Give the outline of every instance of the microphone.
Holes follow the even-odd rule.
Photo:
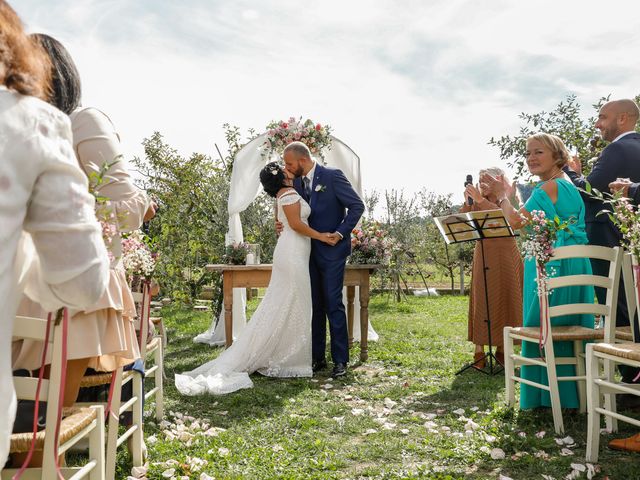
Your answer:
[[[467,185],[473,185],[472,174],[471,176],[470,174],[466,176],[466,180],[464,184],[465,189]],[[467,203],[469,206],[473,205],[473,201],[472,197],[468,196],[467,199]]]

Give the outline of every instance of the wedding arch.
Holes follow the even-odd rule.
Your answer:
[[[243,242],[243,232],[240,215],[255,199],[261,191],[259,172],[267,162],[280,160],[278,153],[265,147],[269,137],[269,133],[263,133],[249,142],[237,152],[233,165],[228,202],[228,231],[225,238],[226,245]],[[329,134],[329,145],[322,149],[321,156],[315,158],[328,166],[341,169],[361,197],[363,193],[359,157],[349,146],[334,136]],[[213,320],[208,330],[196,336],[193,341],[217,346],[225,344],[224,312],[221,312],[220,317]],[[233,310],[233,332],[236,337],[246,325],[246,298],[244,289],[234,289]],[[354,339],[360,338],[359,306],[358,294],[355,298]],[[378,337],[370,324],[368,335],[370,341],[376,341]]]

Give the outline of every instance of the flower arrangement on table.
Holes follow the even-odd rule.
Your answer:
[[[238,265],[244,265],[246,262],[247,255],[249,252],[249,244],[245,242],[241,242],[237,243],[233,243],[225,247],[225,253],[223,257],[223,261],[227,264]]]
[[[153,252],[148,244],[148,238],[139,230],[131,233],[122,240],[123,264],[128,278],[131,283],[134,283],[134,279],[146,280],[150,280],[155,269],[158,258],[158,254]]]
[[[353,264],[388,264],[396,244],[389,236],[388,232],[384,230],[379,222],[367,220],[362,220],[361,227],[353,230],[351,236],[352,251],[349,262]]]
[[[304,143],[308,147],[312,154],[317,156],[323,159],[323,149],[331,147],[331,140],[330,135],[332,130],[330,126],[316,123],[309,119],[303,121],[301,116],[299,120],[291,116],[288,121],[274,121],[267,125],[267,137],[263,147],[266,152],[274,152],[281,154],[286,146],[293,141],[299,141]]]

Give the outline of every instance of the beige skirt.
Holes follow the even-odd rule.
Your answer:
[[[139,346],[135,328],[136,308],[126,277],[124,270],[120,265],[110,270],[110,281],[106,292],[92,308],[74,315],[70,318],[68,344],[68,360],[91,358],[88,366],[98,371],[112,371],[120,366],[131,363],[140,357]],[[35,370],[40,367],[42,358],[42,342],[25,340],[13,343],[13,369]],[[44,318],[46,314],[39,305],[24,297],[18,311],[18,315],[33,316]],[[50,363],[50,351],[48,357],[46,363]]]

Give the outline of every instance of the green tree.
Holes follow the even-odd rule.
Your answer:
[[[211,283],[215,279],[204,268],[207,263],[220,263],[224,253],[225,235],[228,225],[227,202],[233,161],[241,146],[241,135],[238,128],[225,125],[225,133],[229,146],[226,156],[215,159],[197,152],[185,159],[166,143],[158,131],[143,141],[145,159],[136,158],[132,161],[142,178],[141,185],[159,205],[156,217],[149,223],[148,233],[160,255],[156,273],[164,291],[178,300],[190,301],[197,296],[204,285]],[[247,241],[261,244],[264,257],[267,261],[271,258],[275,239],[272,210],[274,204],[262,194],[241,216]]]

